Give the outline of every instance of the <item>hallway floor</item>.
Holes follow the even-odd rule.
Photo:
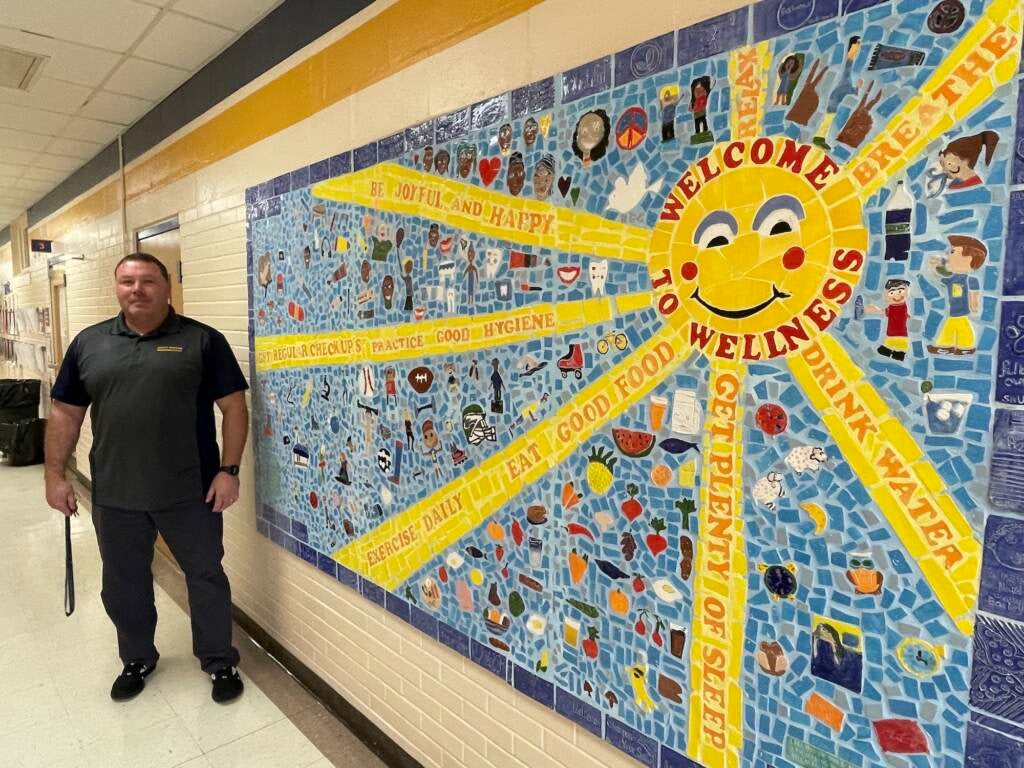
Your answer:
[[[192,655],[188,617],[182,609],[184,588],[174,566],[157,554],[154,567],[176,595],[157,587],[159,665],[136,700],[119,704],[109,700],[109,687],[122,667],[117,657],[115,633],[100,603],[100,564],[90,516],[86,511],[72,521],[77,608],[69,619],[63,613],[64,550],[62,517],[45,506],[41,466],[13,468],[0,463],[0,628],[0,765],[9,768],[326,768],[382,768],[384,764],[236,625],[235,642],[242,655],[241,672],[247,686],[241,699],[225,707],[210,701],[210,682]]]

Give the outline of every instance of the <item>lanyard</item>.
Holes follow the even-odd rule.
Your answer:
[[[71,538],[71,532],[70,517],[65,517],[65,536],[66,566],[65,585],[64,604],[65,614],[68,618],[75,611],[75,602],[73,564]]]

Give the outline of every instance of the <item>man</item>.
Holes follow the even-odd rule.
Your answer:
[[[109,692],[114,701],[125,701],[139,694],[160,658],[154,643],[156,616],[151,568],[154,541],[159,530],[185,573],[192,621],[193,651],[212,680],[212,699],[222,704],[240,696],[243,685],[236,668],[240,657],[232,642],[230,586],[222,567],[223,511],[239,498],[238,470],[247,434],[246,382],[224,336],[209,326],[176,314],[169,305],[170,285],[166,268],[151,255],[138,253],[125,256],[115,267],[116,293],[122,312],[114,318],[85,329],[71,342],[51,394],[53,401],[46,437],[45,485],[48,505],[68,516],[77,514],[77,497],[65,477],[65,464],[76,444],[87,407],[92,406],[93,445],[90,454],[93,517],[103,566],[102,601],[116,629],[123,669]],[[219,457],[212,406],[215,401],[223,415],[223,452]]]

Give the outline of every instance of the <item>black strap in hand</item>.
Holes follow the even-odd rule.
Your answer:
[[[66,618],[74,613],[75,605],[75,599],[71,534],[70,517],[65,517],[65,533],[66,567],[64,605]]]

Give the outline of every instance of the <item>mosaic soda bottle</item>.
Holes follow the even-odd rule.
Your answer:
[[[905,188],[903,181],[899,181],[885,211],[885,260],[904,261],[908,259],[911,242],[911,222],[912,210],[914,202]]]

